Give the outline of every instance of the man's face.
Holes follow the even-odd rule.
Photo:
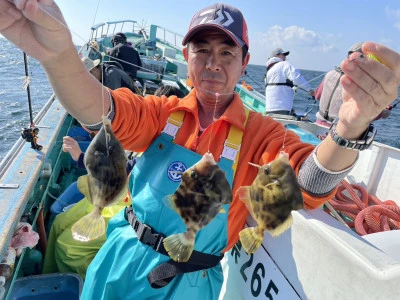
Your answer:
[[[283,54],[279,54],[278,57],[282,59],[284,62],[286,60],[286,56]]]
[[[231,100],[233,91],[249,61],[249,54],[243,61],[242,53],[242,49],[238,47],[230,37],[221,31],[213,29],[205,29],[194,36],[188,44],[188,48],[184,49],[185,57],[188,63],[188,71],[189,77],[197,91],[197,97],[201,100],[205,100],[215,101],[215,93],[224,94],[229,94],[223,97]]]

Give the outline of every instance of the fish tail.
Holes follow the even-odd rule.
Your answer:
[[[261,244],[263,240],[263,236],[259,235],[253,227],[249,227],[251,228],[246,228],[240,231],[239,235],[241,243],[246,252],[250,254],[256,252],[261,245]]]
[[[71,229],[73,238],[78,241],[87,242],[96,239],[101,236],[105,234],[105,222],[104,218],[100,215],[92,213],[90,213],[79,220],[73,225]]]
[[[194,249],[195,235],[190,234],[186,233],[180,234],[175,234],[168,237],[163,240],[164,246],[168,253],[170,258],[178,262],[184,262],[188,261]]]

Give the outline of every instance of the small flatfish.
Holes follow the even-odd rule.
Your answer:
[[[165,238],[163,242],[165,248],[172,259],[179,262],[185,262],[189,260],[194,248],[196,233],[212,221],[218,213],[226,213],[221,206],[232,202],[232,191],[224,173],[217,165],[211,153],[206,153],[200,161],[182,173],[182,180],[180,185],[173,195],[169,195],[170,206],[180,215],[186,226],[187,230],[185,233],[175,234]]]
[[[264,237],[264,231],[266,230],[274,237],[278,236],[288,229],[292,225],[293,219],[291,213],[292,210],[298,210],[303,208],[304,204],[300,186],[299,185],[295,173],[290,165],[287,153],[281,152],[278,158],[268,164],[261,166],[249,163],[258,168],[259,172],[251,186],[246,186],[240,187],[237,191],[239,198],[245,203],[251,214],[257,223],[257,227],[251,227],[243,229],[239,234],[240,240],[247,253],[254,253],[260,247]]]
[[[105,207],[114,204],[123,197],[127,195],[127,185],[126,158],[124,150],[114,133],[111,127],[111,122],[107,117],[103,117],[103,125],[101,129],[91,142],[84,156],[84,163],[89,175],[82,176],[78,178],[78,188],[93,206],[93,208],[91,212],[76,222],[71,228],[72,232],[73,238],[80,241],[88,241],[93,240],[105,234],[105,221],[101,214]]]

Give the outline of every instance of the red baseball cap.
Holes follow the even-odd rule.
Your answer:
[[[182,41],[182,45],[185,46],[195,34],[201,30],[208,28],[216,28],[222,30],[234,40],[238,47],[243,47],[245,44],[249,49],[249,43],[247,25],[245,20],[240,10],[230,5],[217,3],[201,10],[194,15],[191,21],[188,32]]]

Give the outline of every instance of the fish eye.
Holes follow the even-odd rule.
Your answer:
[[[271,173],[271,169],[270,165],[267,165],[264,169],[264,173],[265,175],[269,175]]]
[[[194,171],[192,171],[190,175],[191,178],[193,179],[197,179],[198,176],[196,172]]]

